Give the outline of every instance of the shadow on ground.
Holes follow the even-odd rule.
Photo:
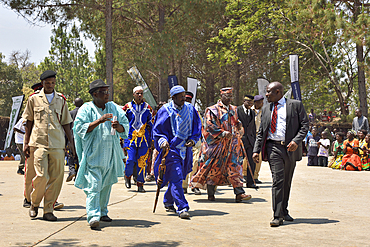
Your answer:
[[[341,221],[336,220],[332,220],[325,218],[295,218],[293,222],[289,222],[285,221],[284,224],[286,223],[291,224],[325,224],[339,223]]]
[[[181,242],[175,241],[152,241],[154,242],[140,243],[133,244],[129,244],[126,246],[137,247],[147,247],[151,246],[162,247],[173,247],[180,246]]]
[[[207,199],[206,198],[202,199],[197,199],[193,200],[194,202],[201,203],[236,203],[235,200],[235,198],[218,198],[216,197],[215,201],[210,201]],[[263,202],[267,202],[267,200],[263,198],[257,198],[251,197],[253,198],[249,200],[245,200],[240,203],[248,203]]]
[[[192,217],[205,216],[222,216],[230,213],[220,211],[212,210],[191,210],[190,213]]]
[[[52,247],[59,246],[81,246],[81,241],[77,239],[55,239],[57,240],[52,240],[50,241],[46,240],[42,242],[38,243],[28,243],[30,242],[24,243],[16,243],[15,246],[33,246],[36,244],[42,244],[42,246],[54,246]],[[94,244],[92,245],[88,245],[91,247],[97,247],[102,245],[98,245]]]
[[[55,210],[56,211],[74,211],[80,209],[85,209],[85,207],[80,205],[67,205],[62,208],[63,209]]]
[[[155,222],[143,220],[138,220],[120,219],[116,219],[111,222],[100,222],[100,228],[102,229],[106,227],[129,227],[144,228],[148,228],[161,223],[159,222]]]

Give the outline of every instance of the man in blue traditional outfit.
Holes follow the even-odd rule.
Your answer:
[[[159,166],[166,149],[169,151],[165,161],[166,169],[163,179],[162,187],[168,183],[168,188],[164,196],[164,205],[167,212],[177,212],[180,218],[187,219],[191,216],[188,212],[189,206],[184,194],[182,187],[182,182],[186,177],[188,173],[192,171],[192,148],[197,142],[201,135],[201,121],[199,115],[194,107],[189,103],[185,101],[185,89],[181,86],[175,86],[171,88],[170,93],[173,101],[164,105],[157,113],[156,120],[153,130],[154,146],[160,152],[155,161],[154,172],[157,179]],[[175,202],[177,210],[173,207]]]
[[[133,174],[137,182],[138,192],[145,192],[143,187],[145,175],[145,170],[147,163],[149,152],[149,148],[151,144],[152,118],[152,109],[149,104],[146,103],[143,98],[143,89],[140,85],[133,89],[133,95],[134,99],[123,107],[124,110],[130,123],[130,127],[128,133],[128,138],[124,142],[128,157],[127,157],[125,173],[125,184],[127,188],[131,188],[131,177]]]
[[[109,222],[113,220],[107,215],[108,211],[107,207],[110,195],[112,185],[118,182],[118,177],[123,177],[124,155],[119,138],[127,139],[128,121],[122,109],[113,102],[108,102],[109,98],[109,86],[99,79],[92,82],[89,87],[89,93],[93,96],[93,101],[84,104],[79,110],[75,119],[73,130],[80,167],[75,182],[76,187],[84,190],[85,194],[87,195],[86,202],[87,219],[92,230],[99,227],[99,221],[104,221]],[[116,121],[113,117],[117,117]]]

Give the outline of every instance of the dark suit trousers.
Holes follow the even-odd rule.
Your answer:
[[[254,174],[256,166],[252,158],[253,154],[253,146],[249,145],[247,145],[244,143],[245,150],[247,155],[247,157],[252,173],[252,175],[249,168],[247,168],[247,183],[246,181],[247,186],[249,185],[253,185],[254,183]]]
[[[292,179],[296,163],[288,154],[287,147],[282,145],[267,141],[266,145],[269,163],[273,181],[272,188],[272,203],[274,214],[274,218],[282,217],[288,214],[288,208],[287,210]]]

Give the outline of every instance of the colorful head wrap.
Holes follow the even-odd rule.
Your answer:
[[[220,93],[223,94],[232,94],[233,88],[231,87],[226,87],[221,89],[220,88]]]
[[[138,86],[133,89],[133,93],[134,93],[139,90],[143,90],[144,89],[140,86]]]
[[[177,94],[180,93],[185,92],[185,90],[182,86],[178,85],[174,86],[173,86],[170,91],[170,96],[172,97]]]

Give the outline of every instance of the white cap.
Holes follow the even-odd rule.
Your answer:
[[[139,90],[143,90],[142,86],[138,86],[133,89],[133,93],[134,93]]]

